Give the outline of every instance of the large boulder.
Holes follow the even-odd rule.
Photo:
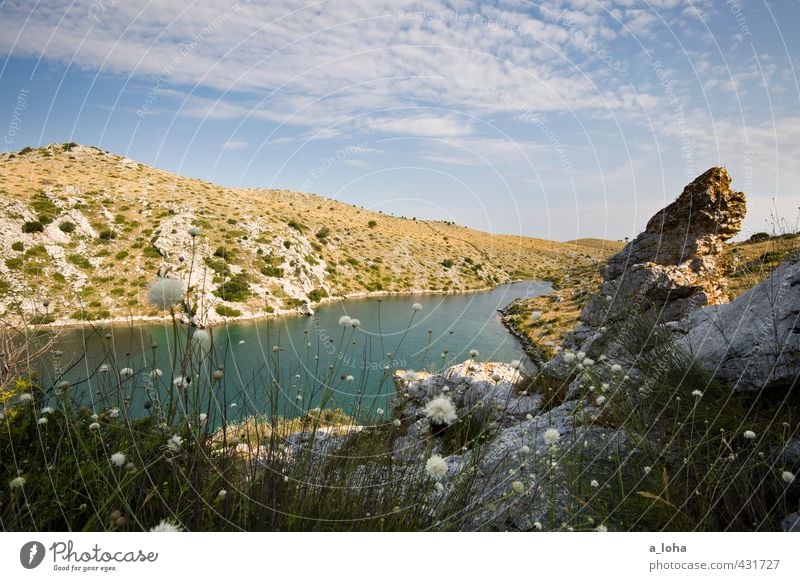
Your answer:
[[[736,389],[755,392],[766,388],[781,387],[788,389],[797,381],[800,370],[800,263],[796,258],[783,263],[764,281],[743,294],[729,304],[707,307],[694,312],[684,321],[672,327],[678,336],[678,343],[689,351],[705,369],[716,377],[733,385]]]
[[[661,323],[680,320],[701,306],[721,304],[727,301],[724,272],[717,261],[724,243],[738,232],[746,211],[745,194],[730,190],[731,178],[725,168],[713,167],[686,186],[677,200],[653,216],[643,232],[610,259],[603,273],[603,282],[600,292],[592,296],[582,311],[579,326],[567,339],[567,346],[582,349],[593,355],[601,352],[605,344],[603,333],[606,327],[618,326],[633,315],[643,314],[651,321]]]

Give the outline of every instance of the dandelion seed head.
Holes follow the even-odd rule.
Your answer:
[[[169,451],[175,453],[179,452],[182,446],[183,442],[183,438],[177,434],[170,437],[166,444]]]
[[[147,295],[147,301],[152,305],[162,310],[168,309],[183,299],[184,291],[183,281],[171,278],[160,278],[153,283],[148,290]]]
[[[180,532],[182,531],[181,527],[173,523],[168,520],[164,519],[159,522],[159,524],[151,528],[149,532]]]
[[[134,375],[134,371],[131,367],[126,367],[121,369],[119,373],[120,377],[125,378],[130,377]]]
[[[557,429],[553,428],[548,428],[544,433],[543,437],[545,444],[549,446],[553,446],[558,443],[559,439],[560,439],[560,435]]]
[[[9,486],[11,489],[15,489],[22,488],[26,483],[26,479],[22,476],[17,476],[9,482]]]
[[[521,494],[525,492],[525,488],[524,484],[520,481],[513,481],[511,487],[513,492],[517,494]]]
[[[187,232],[190,236],[194,238],[200,235],[200,231],[199,227],[193,226],[189,228],[188,228]]]
[[[98,431],[100,428],[100,424],[96,422],[92,422],[88,427],[89,430],[92,431]]]
[[[127,459],[125,454],[121,452],[116,452],[110,456],[110,460],[114,465],[118,467],[122,467],[126,463]]]
[[[479,351],[476,349],[471,349],[469,352],[470,357],[473,358],[473,359],[478,357],[479,355]]]
[[[426,461],[425,470],[427,475],[435,480],[440,480],[446,476],[448,469],[447,463],[439,454],[434,454]]]
[[[211,336],[209,332],[203,329],[196,329],[192,335],[192,341],[197,345],[203,348],[208,348],[211,343]]]
[[[574,362],[576,358],[575,354],[569,351],[568,351],[564,353],[563,358],[564,361],[569,364]]]
[[[599,483],[596,479],[592,479],[590,483],[590,486],[594,488],[598,488],[599,487]]]
[[[346,326],[350,326],[352,321],[351,317],[347,316],[348,315],[344,315],[340,317],[338,321],[338,325],[345,327]]]
[[[699,398],[703,396],[703,392],[699,390],[693,390],[691,394],[693,396]]]
[[[29,403],[33,401],[33,397],[32,394],[28,393],[23,393],[19,395],[18,399],[19,403]]]
[[[421,311],[423,308],[422,304],[417,302],[415,302],[412,306],[412,310],[415,311]]]
[[[746,430],[743,434],[743,438],[751,440],[756,438],[756,436],[755,432],[750,430]]]
[[[451,423],[457,419],[456,411],[451,399],[445,396],[437,396],[428,402],[423,410],[426,417],[432,422],[439,425]]]
[[[46,425],[48,422],[48,418],[46,417],[40,417],[37,423],[40,425]]]
[[[795,475],[792,472],[788,471],[783,471],[781,475],[782,480],[786,483],[789,484],[793,483],[795,479]]]
[[[611,371],[614,373],[619,373],[623,370],[622,369],[621,365],[617,364],[613,364],[611,367]]]

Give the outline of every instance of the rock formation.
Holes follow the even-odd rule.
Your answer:
[[[725,168],[713,167],[686,186],[677,200],[653,216],[648,223],[645,230],[608,261],[603,274],[604,281],[600,292],[591,298],[581,313],[581,326],[570,336],[571,346],[581,347],[590,352],[586,341],[601,340],[599,329],[614,326],[634,312],[644,313],[651,321],[667,322],[680,320],[698,307],[726,303],[724,275],[718,263],[723,243],[738,232],[746,211],[745,194],[730,190],[731,179]]]
[[[683,321],[671,327],[679,337],[678,344],[687,349],[709,373],[741,390],[756,391],[772,387],[790,388],[797,380],[800,367],[800,262],[795,258],[781,264],[767,279],[728,304],[706,307],[692,313]]]

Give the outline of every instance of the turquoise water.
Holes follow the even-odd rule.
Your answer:
[[[520,343],[503,327],[498,310],[517,298],[537,296],[550,292],[550,283],[522,282],[500,286],[490,291],[448,295],[426,294],[349,299],[320,306],[312,317],[285,317],[232,323],[210,329],[213,346],[196,380],[208,376],[220,364],[224,364],[225,380],[215,385],[212,406],[239,414],[275,411],[290,417],[319,404],[324,391],[329,394],[324,407],[340,407],[357,415],[384,409],[394,392],[390,373],[395,369],[436,370],[469,359],[471,350],[479,351],[478,360],[508,362],[525,357]],[[136,373],[119,387],[121,398],[130,397],[132,413],[147,399],[145,377],[154,366],[164,371],[156,389],[163,400],[174,376],[188,374],[173,358],[182,351],[169,323],[130,326],[120,325],[97,330],[81,329],[68,331],[60,342],[61,366],[75,391],[92,400],[100,391],[99,384],[117,376],[117,371],[128,366]],[[339,318],[345,315],[361,320],[358,328],[339,326]],[[110,366],[108,374],[97,371],[104,363]],[[416,302],[423,307],[418,312],[412,308]]]

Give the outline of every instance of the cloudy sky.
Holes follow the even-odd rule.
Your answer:
[[[565,240],[580,237],[622,238],[637,233],[652,213],[675,198],[687,182],[713,165],[725,165],[750,202],[745,232],[797,227],[800,198],[800,88],[796,72],[800,55],[799,2],[683,0],[556,0],[540,3],[517,0],[358,0],[239,2],[142,0],[0,1],[0,126],[5,151],[69,140],[94,145],[169,171],[232,186],[274,187],[310,191],[386,213],[454,221],[484,230]]]

